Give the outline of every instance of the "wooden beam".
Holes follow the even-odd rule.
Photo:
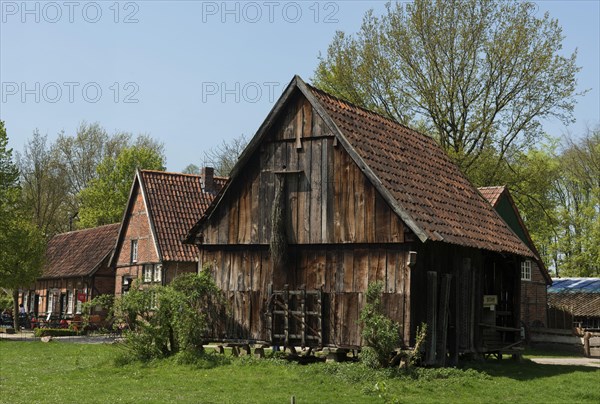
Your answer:
[[[438,336],[437,347],[437,366],[445,366],[447,349],[447,329],[448,331],[449,303],[452,274],[445,274],[441,283],[441,288],[440,292],[437,331]]]
[[[427,271],[427,331],[426,357],[425,364],[428,365],[434,365],[436,360],[437,312],[437,272],[433,271]]]

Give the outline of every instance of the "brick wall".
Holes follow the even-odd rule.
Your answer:
[[[114,282],[114,291],[116,297],[122,294],[123,277],[127,277],[133,280],[141,278],[142,274],[143,265],[147,263],[159,263],[159,258],[152,234],[147,211],[139,185],[137,185],[132,196],[135,201],[129,215],[125,218],[126,227],[124,233],[120,251],[117,252],[117,265]],[[131,250],[132,240],[137,240],[138,246],[138,255],[136,263],[131,261]]]
[[[541,271],[536,263],[532,261],[531,276],[531,281],[521,280],[521,320],[528,325],[547,326],[547,294],[546,283]]]
[[[150,263],[155,263],[159,262],[157,251],[152,234],[148,216],[143,198],[138,186],[134,194],[135,202],[127,218],[127,223],[121,249],[118,253],[117,266],[131,265],[131,244],[132,240],[137,240],[138,244],[138,255],[137,264]]]
[[[197,262],[167,262],[163,264],[163,277],[165,280],[165,284],[169,284],[175,277],[184,273],[197,273]],[[119,296],[122,294],[123,278],[127,277],[133,280],[142,278],[143,272],[143,265],[131,265],[129,266],[121,267],[116,269],[115,290],[115,296]]]

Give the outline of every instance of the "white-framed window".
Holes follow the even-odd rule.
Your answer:
[[[154,266],[154,268],[153,281],[156,282],[161,283],[162,281],[162,265],[160,264],[158,264]]]
[[[35,306],[36,300],[36,295],[34,291],[31,291],[30,294],[30,299],[29,304],[30,302],[29,311],[29,312],[34,313],[38,312],[37,311],[37,307]],[[38,298],[39,300],[39,297]]]
[[[79,301],[79,296],[77,296],[76,302],[75,305],[75,313],[77,314],[81,314],[82,312],[82,305],[83,303],[80,299]],[[75,293],[77,295],[78,295],[77,290]]]
[[[131,287],[132,281],[133,280],[129,277],[123,277],[122,280],[122,295],[126,295],[129,291]]]
[[[22,302],[24,309],[25,307],[26,313],[29,309],[29,291],[23,293],[23,300]]]
[[[143,269],[142,278],[144,283],[162,283],[162,264],[144,264]]]
[[[52,291],[48,291],[47,300],[47,313],[50,314],[53,312],[54,304],[54,295]]]
[[[138,258],[138,240],[131,240],[131,262],[133,263],[137,262]]]
[[[530,281],[531,279],[531,263],[530,259],[525,261],[521,262],[521,280],[525,280]]]
[[[144,283],[148,283],[152,282],[153,276],[153,265],[151,264],[145,264],[143,268],[143,281]]]
[[[73,300],[74,295],[73,291],[69,290],[67,290],[67,314],[73,314],[74,302],[74,298]]]

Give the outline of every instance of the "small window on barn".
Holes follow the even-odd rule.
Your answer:
[[[133,263],[137,262],[138,258],[138,240],[131,240],[131,262]]]
[[[526,280],[530,281],[531,279],[531,263],[530,259],[525,261],[521,262],[521,280]]]

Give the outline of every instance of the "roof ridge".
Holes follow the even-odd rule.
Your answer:
[[[413,128],[394,119],[377,112],[361,106],[347,100],[340,98],[310,84],[305,83],[310,89],[316,91],[337,101],[341,103],[345,104],[363,111],[368,114],[374,115],[404,128],[428,139],[435,140],[433,137],[419,131]]]
[[[88,228],[73,230],[65,232],[55,234],[53,237],[59,236],[62,235],[66,235],[76,233],[80,233],[99,229],[105,227],[120,225],[120,221],[115,223],[107,224]]]
[[[144,173],[155,174],[163,174],[177,176],[184,176],[196,178],[201,178],[201,174],[184,173],[178,172],[166,171],[156,170],[144,169],[140,169],[140,172]],[[214,175],[213,178],[215,179],[226,180],[230,177],[224,176],[218,176]]]
[[[492,189],[505,188],[508,186],[504,185],[499,185],[495,186],[488,186],[476,187],[479,189]]]
[[[154,170],[144,169],[140,169],[141,174],[142,173],[155,174],[162,174],[178,176],[185,176],[199,178],[202,176],[200,174],[196,174],[184,173],[168,171]]]

